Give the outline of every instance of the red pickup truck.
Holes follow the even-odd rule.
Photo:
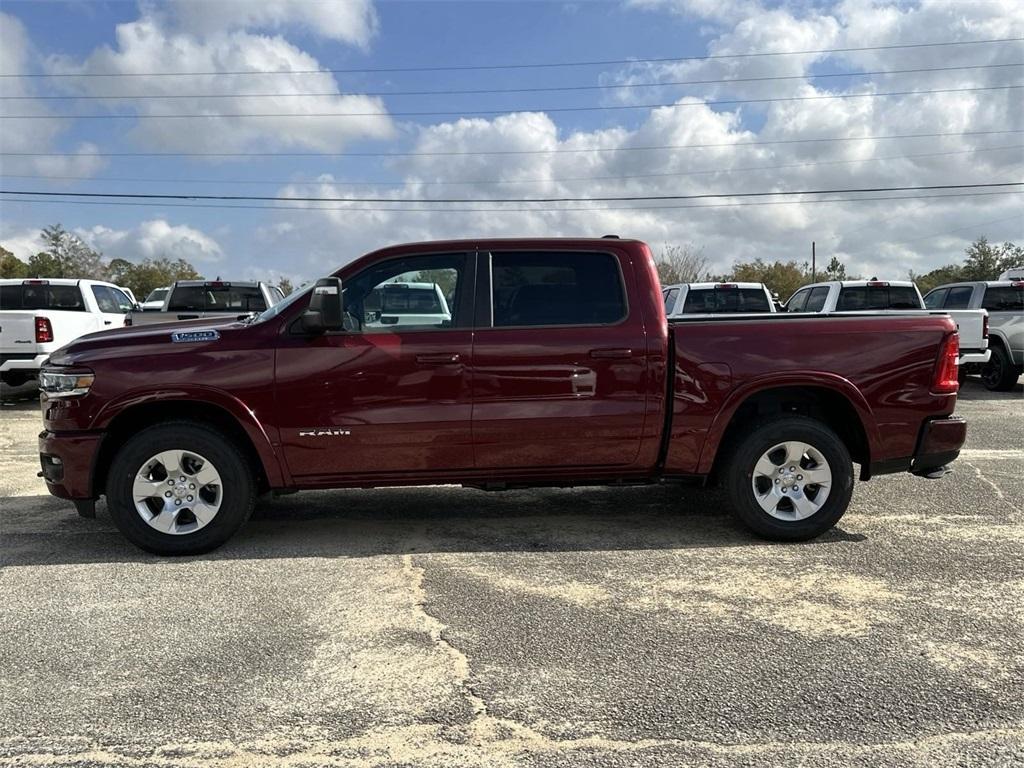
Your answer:
[[[957,391],[957,335],[951,318],[920,313],[721,315],[667,321],[652,254],[642,241],[603,238],[454,241],[400,245],[373,252],[262,313],[243,320],[203,320],[102,332],[82,337],[53,354],[40,376],[45,428],[39,439],[42,473],[51,494],[72,500],[82,515],[93,515],[96,498],[104,494],[115,525],[135,544],[159,554],[203,553],[223,543],[246,521],[259,494],[307,489],[453,483],[492,491],[514,487],[710,481],[723,485],[739,519],[757,534],[774,539],[805,540],[832,528],[851,501],[855,461],[862,480],[894,471],[939,478],[965,442],[966,423],[953,415]]]

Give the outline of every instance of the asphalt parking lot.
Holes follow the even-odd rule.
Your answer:
[[[446,487],[305,493],[263,503],[242,533],[210,556],[166,560],[137,551],[115,531],[101,504],[97,520],[80,519],[69,505],[49,496],[36,476],[39,412],[32,400],[9,400],[0,415],[0,764],[36,766],[516,766],[1023,765],[1024,757],[1024,387],[996,395],[969,381],[957,410],[970,421],[968,445],[952,474],[939,482],[894,475],[857,485],[852,508],[831,535],[803,545],[777,545],[754,540],[733,523],[719,494],[670,487],[523,491],[495,494]]]

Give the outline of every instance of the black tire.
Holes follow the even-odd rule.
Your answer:
[[[109,512],[117,528],[133,543],[145,550],[159,555],[194,555],[211,551],[229,539],[249,518],[255,502],[256,490],[252,468],[239,448],[218,431],[202,424],[185,421],[175,421],[149,427],[127,441],[114,457],[107,480],[106,491]],[[162,532],[149,525],[136,508],[132,489],[135,478],[149,459],[162,451],[191,451],[211,462],[221,478],[220,505],[210,521],[202,527],[190,532],[175,534]]]
[[[728,463],[724,473],[724,485],[735,514],[744,525],[759,536],[777,541],[800,541],[815,538],[833,527],[846,511],[851,500],[854,480],[852,461],[848,449],[836,433],[819,421],[804,416],[790,415],[775,418],[759,423],[739,441],[727,459]],[[832,473],[832,483],[826,499],[818,511],[801,520],[782,520],[766,512],[758,502],[754,489],[754,470],[757,463],[771,448],[787,441],[801,441],[811,446],[825,458]],[[806,493],[818,493],[812,486]]]
[[[1009,391],[1013,389],[1017,382],[1019,375],[1018,369],[1013,364],[1004,348],[999,344],[992,345],[990,360],[984,367],[982,375],[983,384],[989,391]]]

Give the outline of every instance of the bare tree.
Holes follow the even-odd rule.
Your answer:
[[[710,274],[708,270],[707,258],[704,254],[703,247],[697,247],[691,244],[678,245],[672,244],[664,244],[660,255],[656,260],[656,266],[662,285],[667,285],[678,283],[698,282],[710,279]]]

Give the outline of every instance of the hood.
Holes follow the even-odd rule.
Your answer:
[[[233,317],[225,318],[205,318],[111,329],[83,335],[51,354],[49,362],[56,365],[86,364],[93,359],[107,359],[157,353],[163,350],[176,352],[197,349],[209,350],[228,343],[239,334],[251,330],[252,326],[243,325]],[[175,337],[176,334],[206,330],[216,331],[216,337],[195,339]]]

